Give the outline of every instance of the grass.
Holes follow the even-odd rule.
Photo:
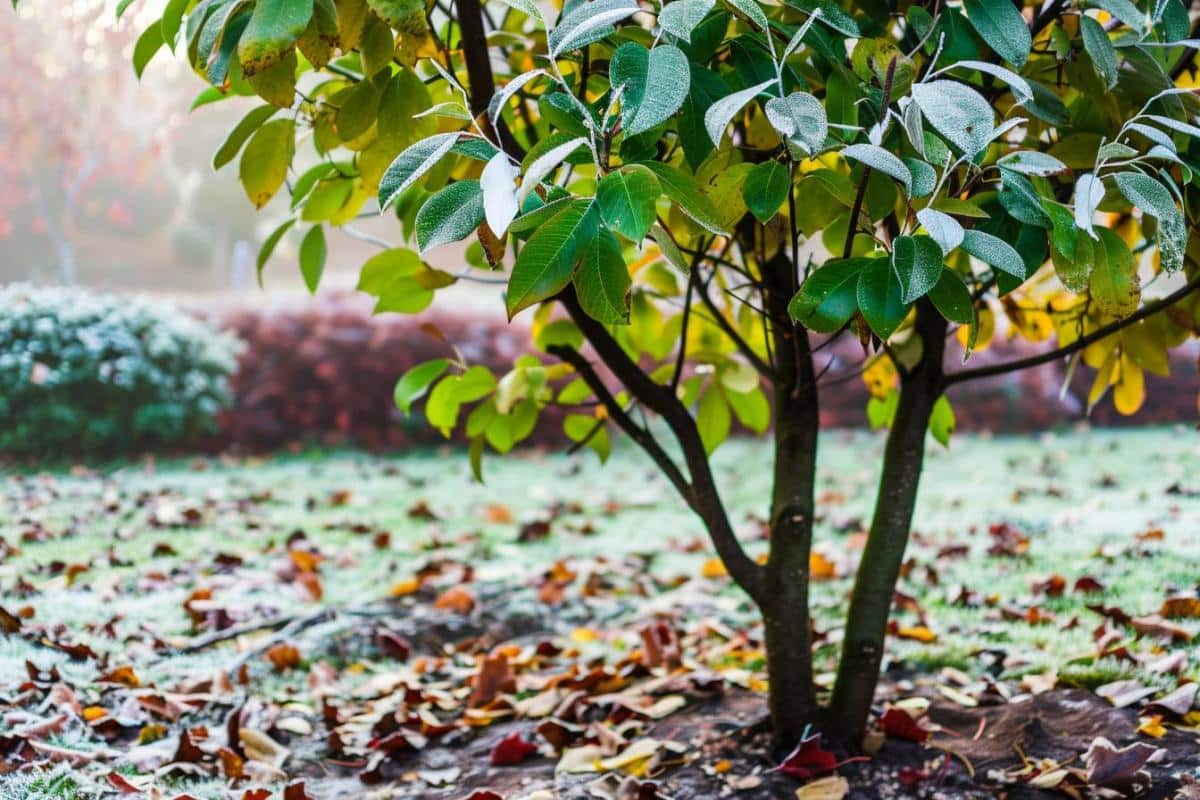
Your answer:
[[[465,454],[449,450],[382,458],[351,452],[318,453],[234,462],[207,460],[124,465],[95,474],[10,475],[0,502],[0,536],[21,550],[0,564],[5,607],[32,606],[40,622],[61,622],[74,632],[112,618],[119,635],[145,625],[167,637],[186,634],[190,624],[182,604],[194,588],[211,587],[222,604],[249,617],[304,610],[312,604],[297,593],[281,591],[273,574],[284,563],[286,539],[301,532],[328,557],[321,570],[325,604],[354,605],[377,599],[435,557],[471,562],[480,581],[511,581],[558,560],[649,555],[655,576],[697,575],[708,556],[708,549],[686,546],[702,540],[702,529],[641,454],[625,446],[601,469],[590,456],[525,455],[487,463],[488,484],[471,483]],[[893,657],[915,668],[993,669],[996,658],[1010,675],[1066,667],[1074,682],[1093,686],[1122,670],[1073,662],[1094,649],[1092,632],[1101,621],[1086,605],[1100,603],[1137,615],[1155,612],[1170,592],[1195,590],[1200,567],[1200,497],[1166,492],[1174,485],[1199,489],[1200,447],[1189,430],[1162,429],[1000,438],[957,436],[948,451],[932,444],[922,485],[909,570],[900,587],[920,608],[896,615],[903,627],[925,624],[938,636],[935,642],[893,640]],[[863,521],[869,519],[882,439],[867,433],[834,433],[823,438],[817,549],[838,567],[839,578],[813,586],[818,629],[833,632],[844,608]],[[731,515],[752,551],[762,551],[761,524],[770,487],[764,444],[737,440],[718,451],[715,464]],[[989,524],[1008,523],[1029,539],[1023,556],[989,556]],[[735,590],[714,581],[714,605],[729,620],[749,620],[752,613]],[[0,675],[19,674],[30,646],[11,637],[0,641]],[[1067,580],[1068,592],[1055,599],[1036,595],[1030,587],[1056,573]],[[198,666],[196,658],[158,660],[146,667],[153,678]],[[524,522],[552,518],[549,537],[522,543],[517,536]],[[1103,595],[1081,595],[1068,588],[1085,575],[1102,581]],[[1032,624],[1007,618],[1034,607],[1055,616],[1052,623]],[[79,667],[64,657],[37,650],[38,664],[56,661],[68,677]],[[39,590],[25,600],[8,595],[21,577]],[[955,604],[962,586],[978,595],[977,606]],[[835,646],[821,649],[822,667],[831,669]],[[1137,533],[1162,528],[1163,539],[1139,540]],[[121,635],[93,646],[121,651]],[[193,522],[177,526],[161,524],[190,513]],[[221,561],[242,558],[234,576]],[[87,567],[70,581],[71,564]]]

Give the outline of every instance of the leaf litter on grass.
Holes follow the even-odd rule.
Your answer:
[[[0,641],[1,786],[67,768],[76,794],[302,799],[346,796],[684,798],[740,791],[742,796],[875,797],[883,784],[914,792],[975,792],[987,785],[1021,785],[1062,792],[1132,792],[1180,783],[1196,761],[1195,663],[1197,533],[1200,505],[1183,491],[1197,455],[1166,433],[1139,433],[1084,439],[1069,448],[1176,450],[1179,470],[1087,477],[1085,467],[1032,440],[964,440],[932,458],[914,540],[897,595],[878,723],[864,746],[872,761],[818,758],[802,775],[774,758],[762,723],[763,655],[754,613],[712,561],[696,525],[638,457],[621,451],[599,480],[567,459],[533,456],[499,470],[490,487],[465,484],[458,457],[397,460],[342,454],[327,458],[168,465],[103,474],[13,475],[5,485],[4,510],[11,521],[0,534]],[[852,454],[879,441],[849,434],[822,443],[847,453],[824,480],[814,570],[821,686],[827,688],[841,633],[836,623],[861,546],[871,480]],[[765,482],[736,468],[745,451],[717,461],[752,551],[766,547],[759,511]],[[979,496],[940,496],[937,475],[973,468],[981,458],[1018,476],[1004,486],[980,469]]]

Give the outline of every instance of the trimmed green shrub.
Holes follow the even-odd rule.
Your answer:
[[[158,299],[106,295],[79,288],[43,288],[17,283],[0,291],[0,454],[23,456],[101,455],[174,446],[215,428],[217,413],[229,403],[228,379],[235,370],[240,341]]]

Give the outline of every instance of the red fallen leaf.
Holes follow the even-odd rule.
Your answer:
[[[888,709],[879,720],[880,728],[889,736],[917,742],[924,742],[930,736],[930,731],[920,726],[912,716],[901,709],[893,707]]]
[[[376,646],[384,656],[399,661],[407,661],[411,654],[412,647],[406,638],[390,630],[382,627],[376,630],[375,637]]]
[[[470,795],[462,800],[504,800],[503,796],[490,790],[476,790]]]
[[[197,728],[182,731],[178,745],[172,761],[176,762],[197,763],[203,761],[207,755],[193,740],[193,736],[202,739],[208,737],[205,728]]]
[[[807,781],[824,774],[832,772],[844,764],[869,760],[863,756],[839,761],[833,752],[821,748],[819,733],[803,737],[795,748],[775,770],[803,781]]]
[[[491,764],[495,766],[514,766],[521,763],[538,752],[538,746],[531,742],[524,740],[519,732],[514,732],[500,741],[493,749],[490,758]]]
[[[297,781],[290,784],[284,789],[283,796],[283,800],[313,800],[312,796],[307,793],[304,781]]]
[[[897,774],[897,780],[903,785],[909,787],[914,787],[920,785],[930,777],[930,771],[907,767],[901,767]]]
[[[271,794],[270,790],[259,788],[247,790],[243,793],[241,800],[268,800]]]
[[[129,781],[119,773],[114,771],[109,773],[106,777],[108,781],[116,790],[122,794],[136,794],[143,791]]]
[[[1083,576],[1076,580],[1074,587],[1074,591],[1078,593],[1097,593],[1105,591],[1102,583],[1094,577],[1088,576]]]

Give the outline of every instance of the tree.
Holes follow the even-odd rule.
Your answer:
[[[377,311],[418,312],[446,285],[467,279],[502,285],[508,317],[530,312],[541,357],[524,356],[502,377],[458,357],[425,363],[400,378],[395,400],[406,413],[422,397],[427,420],[447,434],[464,427],[477,472],[485,447],[507,453],[551,403],[568,406],[565,434],[605,456],[613,427],[642,447],[704,524],[727,571],[763,612],[772,722],[781,742],[793,742],[816,721],[855,744],[868,723],[891,605],[915,504],[928,431],[944,442],[955,425],[949,387],[1059,359],[1095,371],[1092,404],[1111,390],[1116,408],[1132,414],[1143,400],[1143,372],[1165,370],[1167,350],[1198,332],[1200,248],[1193,236],[1199,130],[1192,64],[1198,32],[1181,0],[917,3],[792,0],[766,7],[753,0],[570,0],[555,14],[532,2],[377,0],[169,0],[162,19],[143,34],[135,59],[173,44],[211,84],[201,101],[253,94],[267,101],[249,111],[218,151],[217,166],[237,159],[246,195],[259,208],[286,186],[293,211],[264,253],[296,222],[305,224],[299,267],[315,289],[326,257],[325,227],[345,225],[378,201],[419,249],[388,248],[363,265],[359,288],[378,298]],[[890,427],[869,534],[847,612],[843,649],[828,713],[822,714],[814,684],[808,596],[820,403],[860,372],[873,390],[869,417]],[[760,563],[738,542],[708,458],[729,434],[734,420],[774,441],[769,555]],[[997,326],[1048,348],[1020,361],[965,367],[953,362],[985,346]],[[465,240],[470,266],[452,275],[421,260],[433,248]],[[830,373],[824,350],[847,333],[862,342],[862,361]]]

